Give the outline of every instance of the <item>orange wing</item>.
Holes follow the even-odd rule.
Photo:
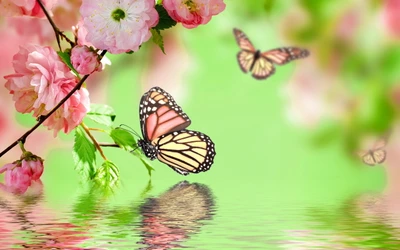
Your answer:
[[[233,29],[234,35],[239,46],[242,50],[245,50],[249,52],[253,52],[254,53],[256,51],[254,47],[246,35],[240,30],[236,28]]]
[[[172,96],[159,87],[153,87],[142,96],[139,107],[139,111],[142,134],[147,141],[151,141],[165,134],[183,129],[190,125],[191,122],[188,116],[184,113],[179,105],[177,105]]]
[[[309,55],[309,51],[305,49],[301,49],[296,47],[282,47],[284,48],[279,48],[267,51],[262,53],[261,56],[271,61],[276,64],[281,65],[285,64],[293,60],[303,58],[308,56]]]

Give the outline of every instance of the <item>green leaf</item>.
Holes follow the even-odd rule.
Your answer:
[[[157,0],[156,4],[158,5],[162,5],[163,0]]]
[[[132,134],[125,130],[120,128],[116,128],[112,130],[111,129],[110,135],[114,142],[122,148],[127,151],[132,151],[137,144],[136,141],[132,135]]]
[[[91,108],[90,112],[87,113],[87,118],[88,118],[100,124],[110,127],[113,123],[116,117],[116,115],[112,107],[111,107],[107,105],[95,104],[91,104]]]
[[[86,178],[91,179],[94,177],[96,170],[96,156],[95,151],[96,151],[95,147],[91,141],[86,137],[85,132],[79,125],[75,130],[75,141],[73,149],[73,158],[75,162],[75,169],[86,177]]]
[[[163,53],[165,54],[164,47],[164,43],[163,38],[160,33],[160,31],[155,29],[152,29],[150,30],[152,34],[152,41],[159,46]]]
[[[155,7],[159,15],[159,20],[158,24],[153,28],[157,30],[162,30],[170,28],[176,25],[177,22],[171,18],[166,10],[162,5],[158,3]]]
[[[94,179],[96,184],[101,187],[105,190],[109,190],[110,191],[118,185],[119,179],[119,170],[117,166],[112,162],[108,160],[106,160],[102,165],[96,172]]]
[[[146,168],[148,172],[149,176],[151,176],[151,172],[155,170],[154,169],[148,162],[148,161],[141,156],[140,159]]]
[[[68,67],[70,69],[78,76],[79,76],[79,74],[75,69],[72,64],[70,59],[70,55],[69,51],[61,52],[63,51],[58,51],[57,53],[61,59]]]
[[[148,161],[147,158],[144,157],[143,154],[137,151],[131,151],[132,154],[139,158],[146,168],[148,172],[149,176],[151,176],[151,172],[155,170]]]

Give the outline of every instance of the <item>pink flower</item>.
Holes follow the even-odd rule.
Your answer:
[[[0,13],[1,15],[10,16],[20,16],[22,15],[38,17],[44,17],[44,14],[40,7],[40,6],[37,1],[38,0],[1,0],[0,3]],[[51,9],[51,8],[53,4],[53,0],[42,0],[47,9]]]
[[[49,128],[54,130],[54,136],[57,136],[58,131],[63,130],[64,133],[69,133],[77,126],[81,123],[86,114],[90,109],[90,102],[88,90],[83,88],[77,91],[65,102],[63,106],[53,113],[43,124]],[[56,104],[69,93],[76,85],[76,81],[66,81],[57,85],[58,91],[53,97]]]
[[[25,192],[28,188],[31,185],[32,181],[39,180],[43,172],[43,160],[39,157],[34,155],[29,152],[25,152],[22,157],[24,159],[16,161],[13,163],[7,164],[0,168],[0,173],[5,173],[5,183],[6,189],[12,192],[21,194]]]
[[[181,22],[184,27],[189,28],[194,28],[201,24],[207,24],[211,19],[211,17],[218,14],[224,10],[226,6],[223,0],[163,0],[163,6],[167,11],[171,18],[178,22]]]
[[[395,36],[400,38],[400,1],[398,0],[386,0],[384,6],[384,20],[388,30],[391,33]]]
[[[71,73],[69,69],[60,59],[55,51],[50,47],[44,47],[32,45],[25,47],[21,47],[19,52],[14,56],[13,64],[15,73],[10,75],[5,76],[6,82],[5,86],[14,96],[15,106],[18,112],[27,113],[34,111],[33,116],[37,117],[41,115],[45,115],[59,103],[77,83],[77,78]],[[84,116],[89,109],[89,98],[87,90],[82,88],[81,90],[75,92],[72,97],[61,106],[44,124],[50,129],[54,129],[54,136],[56,136],[59,130],[63,129],[65,133],[69,132],[81,122]]]
[[[155,26],[158,22],[159,17],[157,12],[154,7],[156,1],[152,0],[100,0],[95,1],[89,0],[83,0],[80,12],[83,18],[83,22],[87,32],[86,40],[91,43],[97,48],[103,50],[107,50],[111,53],[117,54],[132,51],[137,51],[142,43],[147,41],[151,36],[150,28]]]
[[[72,49],[71,54],[71,61],[73,66],[77,71],[79,74],[84,75],[90,74],[94,72],[95,71],[100,71],[102,70],[101,65],[98,54],[97,53],[86,46],[76,46]]]

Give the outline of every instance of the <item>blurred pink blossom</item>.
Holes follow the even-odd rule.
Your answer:
[[[16,17],[8,18],[8,23],[7,21],[8,26],[14,29],[19,36],[28,39],[32,42],[36,42],[40,44],[46,44],[50,43],[55,40],[55,35],[53,30],[48,20],[43,18],[43,19],[27,16],[18,16]]]
[[[82,3],[82,1],[80,0],[57,0],[57,1],[54,5],[52,11],[53,15],[53,19],[54,21],[61,30],[70,30],[72,26],[76,24],[81,16],[77,10],[78,10]]]
[[[5,165],[0,169],[0,173],[5,173],[5,186],[7,190],[16,193],[21,194],[25,192],[31,184],[31,182],[40,178],[43,172],[43,160],[39,157],[35,156],[28,152],[26,152],[26,158]]]
[[[86,37],[88,32],[83,23],[83,20],[80,20],[76,25],[72,27],[72,29],[76,38],[77,38],[77,44],[82,46],[85,45],[90,47],[90,46],[94,47],[94,45],[86,40]]]
[[[75,46],[71,51],[71,61],[73,66],[77,71],[79,74],[84,75],[90,74],[94,72],[95,71],[101,71],[102,69],[98,54],[97,53],[86,46]]]
[[[0,3],[0,14],[6,16],[20,16],[22,15],[38,17],[44,17],[44,14],[40,7],[40,6],[37,1],[38,0],[1,0]],[[53,5],[53,0],[42,0],[44,5],[47,9],[51,9]]]
[[[383,13],[384,17],[384,21],[388,31],[396,37],[400,38],[400,0],[386,0],[384,4],[384,9]]]
[[[171,18],[178,22],[181,22],[184,27],[189,28],[194,28],[201,24],[205,24],[209,22],[213,16],[218,14],[224,10],[226,6],[223,0],[189,0],[191,1],[183,0],[164,0],[163,5],[167,11]]]
[[[13,94],[13,98],[17,111],[23,113],[29,113],[34,110],[34,117],[45,115],[75,87],[77,83],[77,78],[71,73],[69,69],[61,60],[53,48],[34,45],[29,45],[25,47],[21,47],[19,52],[13,58],[13,65],[15,73],[3,77],[7,80],[5,87]],[[86,89],[82,88],[73,94],[70,99],[63,104],[44,124],[50,129],[54,129],[54,137],[62,129],[66,134],[79,124],[89,109],[90,102],[88,93]]]
[[[117,54],[132,51],[137,51],[142,43],[147,41],[151,36],[150,28],[155,26],[158,22],[159,17],[157,12],[154,7],[156,1],[152,0],[139,0],[135,1],[127,0],[100,0],[94,1],[88,0],[84,0],[81,6],[80,12],[83,18],[84,27],[88,30],[86,40],[90,42],[98,49],[107,50],[111,53]]]

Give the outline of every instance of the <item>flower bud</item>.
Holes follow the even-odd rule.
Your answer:
[[[71,51],[71,62],[73,66],[77,71],[79,74],[84,75],[90,74],[96,71],[101,71],[102,69],[100,61],[98,56],[97,53],[86,46],[75,46]]]

